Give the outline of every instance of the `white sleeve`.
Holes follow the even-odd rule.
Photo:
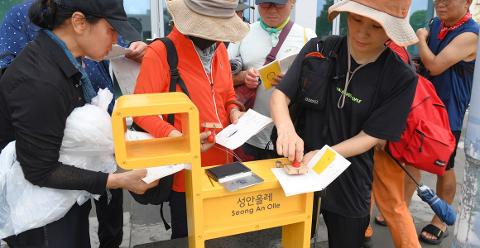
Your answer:
[[[313,38],[316,38],[317,36],[315,32],[309,28],[305,28],[305,31],[307,39],[309,40]]]
[[[230,43],[227,50],[228,52],[229,59],[233,59],[239,56],[240,56],[240,47],[241,41],[240,41],[236,43]]]

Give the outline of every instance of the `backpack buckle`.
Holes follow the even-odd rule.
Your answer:
[[[180,77],[179,72],[177,68],[170,70],[170,76],[173,78],[178,79]]]

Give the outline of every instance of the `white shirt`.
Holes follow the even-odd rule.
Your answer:
[[[230,59],[241,57],[243,64],[243,68],[254,68],[258,69],[264,65],[266,57],[270,52],[273,46],[271,37],[261,26],[258,21],[250,26],[250,30],[246,37],[241,41],[237,43],[231,43],[228,48],[228,52]],[[305,28],[297,24],[294,24],[278,53],[276,58],[280,59],[299,52],[308,40],[317,36],[311,29]],[[269,103],[274,87],[268,90],[263,87],[263,85],[259,85],[257,89],[256,97],[253,109],[262,114],[270,117],[271,113]],[[273,146],[270,142],[270,138],[273,127],[273,123],[255,136],[250,139],[247,143],[256,147],[263,149],[267,148],[273,151]]]

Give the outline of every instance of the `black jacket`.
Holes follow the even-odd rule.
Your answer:
[[[81,74],[68,59],[61,47],[43,32],[40,32],[37,38],[23,50],[9,67],[0,80],[0,149],[4,148],[9,142],[16,140],[16,147],[17,159],[20,163],[26,179],[35,185],[60,189],[82,190],[101,195],[105,190],[108,174],[100,172],[94,172],[59,163],[59,154],[67,118],[74,108],[84,105],[83,95],[80,80]]]

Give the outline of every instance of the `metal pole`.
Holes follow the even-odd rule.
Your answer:
[[[469,248],[480,248],[480,64],[476,62],[472,93],[467,126],[465,137],[465,145],[466,163],[464,177],[464,182],[462,186],[462,190],[461,201],[459,209],[459,213],[455,227],[455,237],[452,244],[452,248],[462,247]],[[477,51],[477,62],[480,60],[480,53]]]

